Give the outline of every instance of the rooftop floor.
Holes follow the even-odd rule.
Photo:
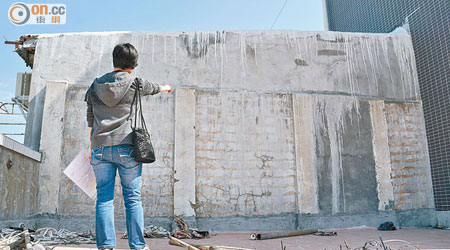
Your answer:
[[[343,229],[337,230],[337,236],[320,236],[310,235],[255,241],[249,239],[251,233],[224,233],[214,234],[209,239],[193,240],[182,240],[186,242],[198,245],[215,245],[239,247],[260,250],[277,250],[281,249],[281,240],[288,250],[297,250],[340,249],[340,245],[344,249],[359,249],[367,242],[371,240],[377,240],[379,243],[381,237],[385,245],[395,249],[400,249],[443,250],[445,249],[450,250],[450,230],[428,229],[408,228],[404,228],[394,231],[379,231],[373,228],[366,228],[362,229]],[[152,250],[181,250],[181,247],[169,245],[167,239],[145,239]],[[75,250],[76,248],[87,249],[96,249],[96,245],[82,245],[78,246],[59,246],[53,250]],[[128,245],[127,240],[117,237],[117,249],[128,249]],[[383,249],[374,247],[369,249]],[[345,241],[349,248],[345,247]]]

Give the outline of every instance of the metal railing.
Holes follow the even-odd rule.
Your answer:
[[[29,98],[25,97],[20,97],[18,98],[12,98],[12,102],[0,102],[0,116],[5,115],[11,116],[12,115],[22,115],[26,121],[27,113],[27,108],[22,101]],[[23,122],[12,122],[6,121],[8,122],[0,122],[0,126],[23,126],[27,124]],[[1,135],[18,136],[24,136],[25,134],[26,133],[8,132],[0,132]],[[19,129],[23,131],[25,129]]]

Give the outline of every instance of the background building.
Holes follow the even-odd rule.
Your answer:
[[[436,210],[441,211],[450,211],[450,122],[450,87],[449,83],[450,73],[449,43],[450,37],[450,0],[373,0],[369,1],[351,0],[324,0],[324,13],[326,25],[330,31],[359,32],[369,32],[384,33],[393,31],[397,27],[403,25],[410,31],[416,60],[420,89],[424,112],[430,159]]]

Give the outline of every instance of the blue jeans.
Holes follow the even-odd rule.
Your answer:
[[[114,204],[113,206],[115,178],[117,169],[120,176],[126,212],[126,222],[129,246],[132,249],[145,248],[145,243],[143,231],[143,211],[141,199],[141,183],[142,163],[136,162],[134,158],[134,150],[132,145],[123,144],[121,145],[109,146],[93,149],[91,152],[91,163],[96,177],[97,187],[96,218],[96,240],[98,248],[116,248],[116,242],[114,224]]]

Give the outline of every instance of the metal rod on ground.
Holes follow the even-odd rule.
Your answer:
[[[210,249],[213,250],[252,250],[254,249],[242,248],[237,247],[221,246],[211,246]]]
[[[252,234],[249,239],[256,240],[272,239],[276,238],[289,237],[293,236],[306,235],[312,234],[318,232],[318,229],[309,229],[305,230],[291,231],[279,232],[259,233]]]
[[[171,236],[169,236],[169,244],[180,246],[185,248],[189,250],[202,250],[189,244],[173,237]]]
[[[222,246],[208,246],[196,245],[192,245],[202,250],[253,250],[255,249],[242,248],[238,247]]]
[[[215,250],[213,247],[209,246],[194,245],[191,245],[195,247],[196,247],[201,250]]]
[[[197,248],[201,250],[253,250],[255,249],[242,248],[238,247],[222,246],[206,246],[193,244],[189,246],[191,246]],[[180,246],[182,246],[181,243],[174,242],[169,240],[169,244]],[[176,239],[181,242],[183,241]]]

